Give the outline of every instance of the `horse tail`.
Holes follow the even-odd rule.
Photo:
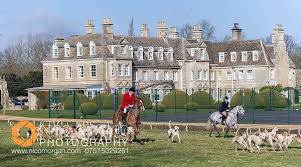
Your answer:
[[[212,123],[210,119],[211,118],[209,118],[206,125],[206,129],[209,130],[211,129],[211,123]]]
[[[169,122],[169,129],[173,129],[171,127],[171,119]]]

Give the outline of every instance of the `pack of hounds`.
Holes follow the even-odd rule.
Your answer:
[[[274,128],[269,131],[269,130],[265,129],[261,132],[260,127],[257,132],[252,133],[251,129],[247,128],[245,132],[241,133],[238,133],[239,129],[236,132],[236,134],[232,141],[231,145],[235,144],[235,150],[237,151],[239,145],[243,147],[244,150],[247,150],[252,153],[254,152],[253,146],[254,147],[255,145],[256,149],[256,153],[260,153],[261,149],[260,149],[263,144],[267,149],[267,145],[269,145],[274,152],[277,148],[279,150],[283,150],[287,151],[290,144],[294,141],[301,143],[301,139],[300,130],[298,130],[298,134],[293,134],[292,135],[291,130],[285,131],[281,133],[278,133],[278,129],[279,128],[275,127]]]

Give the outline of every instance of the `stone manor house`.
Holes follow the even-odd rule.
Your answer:
[[[174,87],[181,90],[187,90],[190,95],[192,91],[202,90],[207,91],[211,90],[211,95],[216,99],[221,97],[216,96],[226,94],[231,97],[238,90],[244,88],[256,88],[257,91],[261,86],[281,84],[285,87],[296,87],[295,65],[288,56],[284,39],[284,30],[278,23],[272,32],[272,44],[266,44],[261,40],[257,39],[251,40],[241,40],[242,30],[236,22],[232,29],[232,40],[224,42],[217,42],[202,40],[202,26],[198,24],[194,25],[191,39],[184,39],[179,37],[176,27],[168,27],[165,21],[158,22],[156,36],[150,36],[147,24],[142,24],[139,36],[127,36],[114,34],[112,21],[106,17],[102,23],[103,32],[94,32],[95,25],[90,19],[85,26],[85,34],[71,36],[66,39],[62,37],[55,38],[52,48],[52,53],[43,62],[43,86],[29,89],[30,108],[36,108],[37,98],[37,92],[53,90],[54,91],[82,90],[88,97],[93,98],[97,92],[111,91],[115,88],[123,92],[133,85],[137,87],[150,96],[152,100],[160,100]]]

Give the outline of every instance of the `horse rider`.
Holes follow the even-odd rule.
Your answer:
[[[224,126],[225,122],[225,121],[228,115],[229,109],[229,105],[228,98],[229,97],[225,96],[224,100],[221,104],[219,111],[222,116],[222,119],[221,124],[223,124]]]
[[[127,115],[127,112],[131,111],[131,109],[136,103],[135,88],[133,87],[131,87],[128,92],[126,92],[123,96],[122,103],[120,108],[122,112],[122,121],[123,121],[127,120],[125,119]]]

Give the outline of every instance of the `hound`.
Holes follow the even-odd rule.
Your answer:
[[[255,145],[257,149],[257,153],[260,153],[260,146],[263,142],[265,138],[266,137],[262,134],[258,134],[260,135],[258,136],[254,134],[249,135],[248,132],[248,128],[247,130],[247,140],[249,147],[250,152],[252,153],[253,151],[252,145],[254,144]]]
[[[179,131],[179,127],[178,126],[174,126],[174,130],[172,127],[171,129],[171,123],[170,125],[171,121],[170,119],[169,123],[169,127],[168,134],[169,140],[170,138],[173,143],[175,135],[178,139],[178,142],[181,143]]]
[[[248,150],[249,149],[247,144],[245,140],[246,140],[247,136],[247,134],[245,133],[241,135],[237,135],[237,133],[239,130],[239,128],[236,132],[236,135],[232,140],[231,146],[232,145],[235,143],[236,144],[235,149],[237,152],[238,144],[239,144],[243,146],[244,146],[244,148]]]

